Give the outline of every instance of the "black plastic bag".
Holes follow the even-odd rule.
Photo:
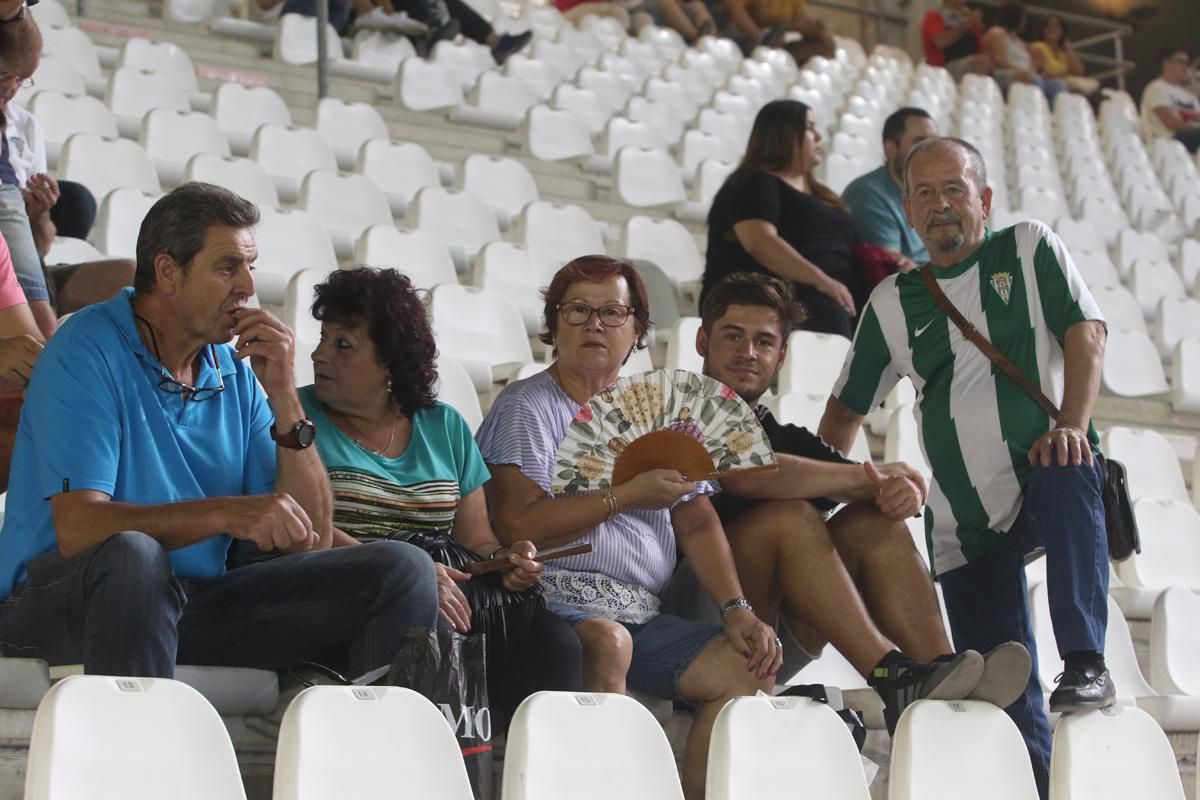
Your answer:
[[[486,668],[486,645],[484,636],[464,636],[451,631],[423,629],[411,629],[387,676],[386,683],[409,688],[423,695],[441,709],[459,741],[475,800],[493,800],[493,771],[492,718],[487,691]]]

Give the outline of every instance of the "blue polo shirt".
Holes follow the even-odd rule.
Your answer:
[[[154,505],[200,499],[268,493],[274,486],[276,453],[269,432],[274,417],[264,394],[247,363],[236,358],[230,344],[204,348],[194,386],[211,387],[223,381],[225,389],[213,398],[197,401],[157,388],[164,368],[143,343],[132,316],[130,288],[110,300],[76,312],[50,340],[37,363],[25,396],[16,438],[3,527],[0,531],[0,600],[26,578],[26,563],[57,546],[49,499],[59,492],[96,489],[121,502]],[[220,534],[169,553],[176,576],[188,578],[214,577],[223,573],[230,535]]]
[[[895,182],[884,165],[861,176],[850,183],[842,193],[842,198],[850,208],[859,237],[863,241],[875,244],[898,251],[919,264],[927,263],[929,259],[926,247],[908,221],[904,212],[900,187]]]

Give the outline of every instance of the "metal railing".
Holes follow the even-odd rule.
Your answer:
[[[1089,71],[1087,76],[1102,81],[1115,78],[1117,89],[1126,91],[1125,76],[1135,68],[1135,63],[1124,58],[1124,38],[1134,33],[1130,25],[1095,16],[1063,11],[1046,6],[1026,5],[1028,17],[1033,20],[1043,19],[1050,16],[1056,16],[1070,26],[1097,31],[1089,36],[1072,39],[1076,52],[1083,64],[1102,68],[1097,71]],[[994,8],[1001,6],[1004,0],[971,0],[972,4]],[[1108,53],[1094,51],[1095,48],[1109,49]],[[1085,52],[1084,48],[1090,48],[1094,50]]]

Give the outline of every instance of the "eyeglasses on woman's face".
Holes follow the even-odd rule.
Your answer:
[[[593,307],[585,303],[571,302],[557,305],[558,310],[564,322],[570,325],[579,326],[586,324],[591,318],[594,313],[603,326],[610,327],[619,327],[625,323],[634,309],[626,305],[614,303],[606,304],[599,307]]]

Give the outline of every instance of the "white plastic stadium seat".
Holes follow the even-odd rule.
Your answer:
[[[442,39],[435,44],[429,60],[449,70],[458,81],[464,90],[473,85],[481,75],[496,69],[496,63],[492,57],[490,49],[470,40],[465,40],[461,43],[453,42],[447,39]]]
[[[622,227],[620,245],[622,254],[629,259],[643,259],[655,263],[678,289],[695,289],[703,275],[703,259],[689,230],[677,221],[638,215],[629,218]]]
[[[85,240],[66,237],[56,236],[45,259],[47,265],[73,264],[99,260],[105,257],[103,253]]]
[[[795,391],[813,394],[827,393],[833,389],[851,344],[845,337],[801,330],[792,332],[788,339],[788,351],[779,374],[779,391]]]
[[[496,212],[502,228],[507,228],[511,220],[516,217],[527,204],[540,199],[536,182],[524,164],[515,159],[476,153],[465,158],[463,169],[463,188],[484,200]]]
[[[1121,800],[1132,797],[1143,797],[1158,800],[1181,800],[1185,797],[1173,748],[1166,735],[1152,717],[1138,708],[1115,706],[1106,709],[1064,715],[1055,727],[1051,761],[1050,800]]]
[[[168,796],[180,800],[246,800],[234,750],[223,722],[212,706],[195,690],[180,682],[164,679],[81,676],[65,678],[50,689],[39,706],[31,735],[24,796],[29,800],[84,797],[94,800],[146,800]]]
[[[288,128],[292,123],[291,114],[286,103],[279,94],[269,87],[253,87],[231,82],[221,83],[213,94],[210,111],[220,127],[225,131],[233,153],[240,155],[249,155],[253,133],[263,124],[271,124]]]
[[[476,432],[483,419],[483,415],[478,395],[470,377],[465,368],[454,359],[442,356],[437,361],[438,381],[437,399],[453,407],[466,421],[472,433]]]
[[[1126,465],[1128,472],[1128,487],[1132,499],[1151,499],[1188,502],[1190,498],[1185,485],[1185,481],[1175,449],[1163,435],[1156,430],[1117,426],[1106,429],[1101,438],[1101,447],[1106,454]]]
[[[303,691],[290,703],[281,723],[276,759],[273,797],[277,800],[303,800],[321,797],[361,798],[410,795],[432,800],[470,800],[473,794],[455,736],[438,707],[411,689],[389,686],[358,687],[314,686]]]
[[[63,53],[48,53],[42,57],[33,77],[36,91],[56,91],[69,95],[82,95],[88,90],[85,80],[76,64]],[[26,105],[26,90],[21,89],[14,99],[17,103]]]
[[[200,181],[219,185],[232,191],[261,208],[277,209],[281,206],[274,181],[257,162],[247,158],[223,156],[212,153],[199,153],[191,158],[186,166],[182,177],[182,181]]]
[[[553,109],[567,111],[583,122],[589,132],[597,135],[604,129],[612,115],[611,111],[593,90],[565,83],[558,86],[552,99]]]
[[[700,317],[681,317],[675,324],[671,330],[667,346],[664,368],[668,370],[686,369],[700,374],[703,370],[703,359],[696,350],[696,335],[701,325]]]
[[[1102,375],[1102,385],[1107,393],[1127,397],[1140,397],[1167,393],[1169,388],[1157,349],[1147,333],[1135,331],[1109,330]]]
[[[1136,554],[1116,565],[1117,574],[1125,586],[1159,591],[1174,585],[1200,589],[1200,514],[1189,500],[1171,501],[1140,499],[1133,503],[1143,549],[1141,554]]]
[[[1109,329],[1122,329],[1149,332],[1139,301],[1126,289],[1118,283],[1110,285],[1091,288],[1092,295],[1102,312]]]
[[[213,118],[207,114],[196,112],[183,112],[171,109],[158,108],[147,112],[142,121],[139,137],[139,142],[155,165],[163,185],[173,186],[180,182],[187,163],[194,156],[201,153],[210,153],[219,157],[232,155],[224,133]]]
[[[892,743],[891,771],[889,777],[889,800],[947,800],[962,797],[965,790],[975,800],[1035,800],[1038,796],[1026,747],[1013,721],[997,706],[978,701],[958,701],[948,702],[923,700],[910,705],[901,716]],[[988,742],[987,747],[979,747],[979,742]]]
[[[250,155],[274,180],[281,199],[287,202],[297,198],[301,181],[312,169],[337,170],[336,156],[325,140],[313,128],[264,124],[256,130],[251,140]]]
[[[115,189],[101,200],[91,235],[98,249],[107,256],[131,258],[136,257],[136,242],[143,219],[153,204],[159,199],[158,195],[146,194],[134,189]]]
[[[116,67],[128,67],[151,72],[166,73],[172,75],[176,83],[189,92],[195,92],[199,89],[193,63],[187,53],[176,44],[168,42],[158,42],[143,38],[132,38],[125,41],[118,54]]]
[[[432,324],[440,354],[456,360],[467,370],[478,392],[490,391],[492,383],[508,379],[518,367],[532,361],[532,353],[520,313],[503,298],[487,291],[453,284],[443,284],[433,288],[431,308]]]
[[[293,65],[311,64],[317,61],[317,19],[299,14],[287,13],[280,16],[276,31],[274,46],[274,56],[277,61]],[[340,37],[332,25],[327,24],[325,29],[328,56],[329,60],[340,60],[344,58]]]
[[[598,800],[617,797],[627,800],[682,800],[683,796],[671,747],[659,723],[642,704],[624,695],[595,693],[539,692],[526,699],[515,712],[507,738],[502,794],[505,800]],[[586,748],[576,746],[581,741],[589,742]]]
[[[1152,331],[1155,342],[1164,358],[1169,358],[1182,338],[1200,338],[1200,301],[1167,295],[1161,300],[1152,321]]]
[[[524,149],[537,160],[554,161],[582,158],[593,155],[595,151],[591,133],[586,123],[571,110],[561,110],[538,104],[530,109],[523,123],[523,137]]]
[[[254,233],[259,255],[255,275],[256,292],[262,303],[281,304],[286,286],[292,275],[302,269],[312,268],[330,270],[338,268],[337,258],[328,234],[314,216],[301,210],[276,211],[261,208],[262,218]]]
[[[1186,295],[1179,273],[1166,263],[1155,263],[1140,259],[1134,262],[1129,277],[1130,289],[1138,300],[1146,317],[1151,318],[1156,314],[1159,301],[1165,297],[1178,298]]]
[[[119,130],[123,136],[136,137],[143,117],[150,109],[163,108],[186,112],[191,110],[188,88],[177,81],[171,73],[149,72],[127,67],[119,67],[113,70],[106,88],[105,101],[117,120]]]
[[[706,788],[706,800],[790,800],[796,796],[796,788],[802,786],[806,795],[831,800],[867,800],[870,796],[858,750],[844,722],[828,705],[804,697],[736,697],[721,709],[714,724],[709,749]],[[804,753],[804,758],[796,758],[796,753]]]
[[[410,212],[412,222],[418,229],[427,231],[438,237],[450,250],[460,271],[465,271],[467,262],[473,256],[487,243],[501,239],[498,223],[494,213],[483,200],[469,192],[442,188],[438,186],[430,186],[418,191]]]
[[[406,275],[416,288],[431,289],[440,283],[458,283],[454,261],[446,247],[437,237],[426,231],[397,229],[391,224],[373,226],[364,231],[357,243],[353,259],[354,263],[381,268],[394,268]]]
[[[441,185],[437,166],[427,151],[418,144],[378,139],[365,141],[359,149],[355,171],[370,178],[374,184],[383,190],[387,196],[395,217],[405,216],[408,207],[418,191],[424,187]]]
[[[1160,593],[1155,604],[1151,623],[1150,650],[1151,684],[1159,693],[1200,696],[1200,673],[1193,667],[1200,656],[1200,626],[1195,624],[1200,615],[1200,597],[1192,589],[1182,586],[1173,586]]]
[[[669,206],[686,201],[687,194],[680,169],[671,156],[663,151],[624,146],[617,153],[615,166],[614,183],[616,194],[622,203],[638,208]]]
[[[295,357],[297,370],[297,386],[303,386],[312,381],[305,381],[300,378],[300,367],[307,374],[312,372],[311,357],[312,351],[320,340],[321,322],[312,315],[311,310],[315,297],[315,287],[327,280],[332,271],[327,269],[303,269],[292,275],[285,290],[280,319],[293,330],[297,342],[304,342],[313,344],[313,349],[303,349],[298,343],[295,350]]]
[[[380,112],[372,105],[362,102],[349,102],[333,97],[325,97],[318,102],[316,129],[334,151],[340,169],[353,170],[362,143],[372,139],[387,139],[390,133]]]
[[[349,258],[358,239],[365,229],[373,225],[391,223],[392,219],[389,204],[382,191],[363,175],[339,173],[329,170],[313,170],[303,179],[297,207],[314,215],[328,232],[340,257]]]
[[[101,66],[98,52],[87,33],[79,28],[71,26],[56,26],[39,17],[38,22],[44,39],[42,65],[46,63],[47,57],[68,61],[75,67],[77,74],[90,84],[94,83],[98,87],[104,84],[104,73]],[[39,73],[35,79],[41,81],[40,68]]]
[[[1175,410],[1196,413],[1200,413],[1200,339],[1188,337],[1181,340],[1177,345],[1171,359],[1171,405]],[[1193,484],[1200,489],[1200,483]]]
[[[764,397],[763,401],[781,423],[804,427],[816,433],[825,410],[828,394],[815,394],[792,391],[777,395]],[[846,456],[853,460],[863,462],[871,460],[870,449],[865,430],[860,429]],[[923,467],[923,456],[908,462],[928,473],[928,469]],[[905,409],[911,421],[911,407]],[[913,447],[917,446],[914,440]]]
[[[116,138],[119,134],[115,118],[101,100],[87,95],[70,96],[54,91],[39,91],[31,100],[29,110],[41,124],[46,145],[48,166],[53,169],[57,165],[62,145],[73,134],[83,132],[91,133],[107,138]]]
[[[520,313],[528,336],[536,336],[541,330],[544,304],[539,291],[550,283],[553,273],[549,264],[532,260],[527,246],[500,241],[487,244],[475,258],[474,285],[506,298]]]
[[[394,268],[407,276],[416,288],[428,290],[441,283],[458,283],[455,264],[446,246],[435,236],[427,231],[400,229],[390,224],[373,225],[364,231],[357,241],[352,259],[353,263],[379,268]]]
[[[84,183],[99,202],[110,191],[117,188],[130,188],[156,195],[162,191],[155,167],[143,149],[135,142],[124,139],[109,139],[89,133],[79,133],[70,137],[63,146],[58,169],[58,178]]]
[[[401,63],[397,75],[395,96],[403,107],[413,111],[431,111],[454,108],[463,104],[464,100],[462,87],[455,75],[446,67],[420,59],[407,59]]]
[[[551,255],[563,264],[582,255],[604,254],[605,249],[600,227],[585,209],[574,205],[537,201],[526,206],[518,219],[516,227],[517,239],[525,244],[536,246],[543,252]]]

